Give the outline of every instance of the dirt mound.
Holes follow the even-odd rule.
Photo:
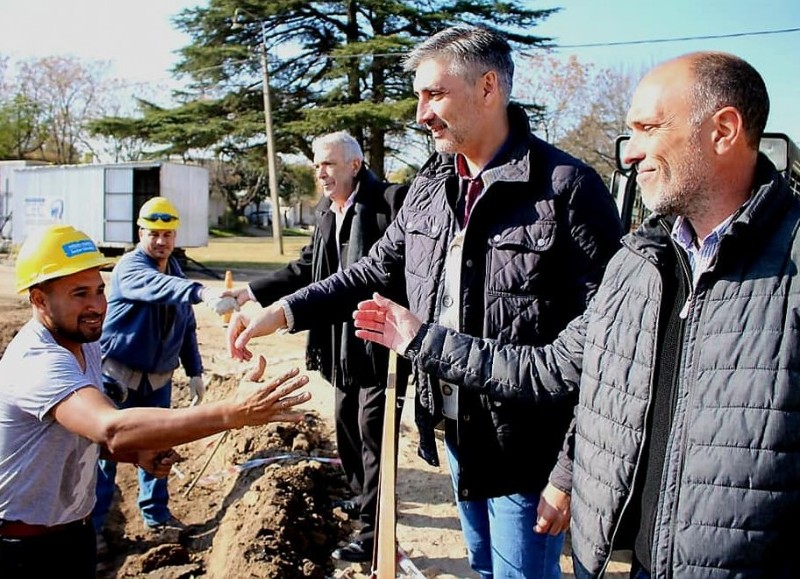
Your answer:
[[[22,326],[30,319],[31,313],[30,307],[21,299],[6,298],[0,297],[0,357],[4,353],[8,343],[12,340]]]
[[[331,502],[346,495],[344,481],[322,421],[316,413],[311,412],[298,424],[275,424],[233,431],[180,447],[185,460],[179,466],[179,474],[170,475],[170,510],[188,526],[175,544],[165,544],[149,536],[140,520],[135,503],[137,484],[134,468],[121,464],[117,480],[120,496],[106,526],[106,533],[111,552],[119,554],[107,562],[99,579],[118,577],[224,577],[325,578],[334,572],[329,553],[352,532],[352,524],[346,515],[332,511]],[[239,376],[213,374],[209,388],[215,400],[229,395],[238,383]],[[179,381],[175,386],[175,406],[183,406],[186,390]],[[187,497],[186,492],[214,451],[213,457],[205,472]]]

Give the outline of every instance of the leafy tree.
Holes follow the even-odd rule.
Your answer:
[[[519,96],[542,106],[541,115],[535,120],[534,128],[544,139],[558,146],[592,166],[602,175],[609,178],[615,167],[614,150],[616,137],[626,132],[625,119],[631,96],[638,80],[645,72],[614,68],[595,69],[594,65],[583,63],[574,55],[562,60],[550,53],[526,55],[526,65],[521,69],[523,79],[517,84]]]
[[[605,175],[609,179],[615,168],[615,145],[616,137],[629,131],[625,123],[628,106],[634,90],[643,72],[636,73],[630,70],[610,68],[600,71],[592,77],[590,105],[574,128],[562,137],[558,143],[561,147],[593,166],[601,175]]]
[[[233,155],[264,143],[262,71],[259,59],[254,57],[265,39],[267,49],[276,151],[302,154],[312,159],[310,143],[314,136],[336,130],[348,130],[361,143],[371,167],[382,176],[387,156],[394,154],[391,145],[410,128],[415,106],[409,75],[402,71],[402,56],[414,45],[444,27],[460,23],[484,25],[502,31],[515,46],[539,46],[549,40],[526,32],[556,9],[531,10],[521,1],[490,2],[478,0],[443,1],[355,0],[310,1],[288,0],[209,0],[208,5],[184,10],[175,20],[178,27],[189,35],[192,42],[181,50],[182,59],[174,72],[191,77],[191,84],[183,105],[171,111],[143,109],[143,118],[130,123],[154,142],[166,142],[185,151],[218,139],[213,146],[219,154]],[[165,127],[169,127],[171,141],[163,141]],[[115,130],[122,131],[119,119]]]
[[[24,159],[29,157],[37,151],[41,151],[47,139],[46,127],[40,123],[40,108],[38,104],[31,101],[23,94],[17,94],[7,101],[0,103],[0,159]]]
[[[100,114],[100,96],[103,90],[103,81],[106,65],[81,61],[74,57],[54,56],[21,62],[17,79],[17,94],[23,97],[24,102],[35,103],[35,110],[40,129],[46,132],[47,138],[40,150],[43,158],[62,164],[78,162],[81,148],[86,146],[87,135],[85,125],[89,119]]]
[[[593,70],[592,65],[581,63],[574,54],[564,61],[549,53],[543,52],[533,54],[527,53],[523,55],[516,90],[517,97],[539,105],[540,110],[533,122],[534,130],[548,142],[557,143],[570,131],[575,127],[585,113],[585,106],[588,101]]]
[[[217,193],[224,198],[233,215],[241,217],[245,208],[252,203],[261,203],[268,197],[267,172],[261,160],[254,155],[241,155],[230,161],[214,161],[206,164],[209,171],[209,184],[210,194]]]

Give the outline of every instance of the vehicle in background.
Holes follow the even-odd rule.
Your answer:
[[[649,213],[642,201],[640,192],[636,182],[636,168],[623,162],[625,147],[630,139],[630,135],[620,135],[615,142],[615,154],[616,168],[611,178],[610,189],[616,201],[623,225],[624,231],[632,231],[639,226]],[[800,197],[800,149],[788,136],[782,133],[767,132],[763,135],[760,145],[760,151],[765,154],[788,181],[793,192]]]
[[[247,216],[248,223],[252,226],[264,229],[271,229],[272,211],[270,207],[270,209],[254,211],[250,212]]]

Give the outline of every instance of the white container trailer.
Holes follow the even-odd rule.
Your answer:
[[[175,245],[182,248],[206,246],[208,242],[208,171],[204,167],[164,162],[138,162],[124,164],[27,167],[15,170],[15,191],[13,197],[13,243],[20,244],[33,229],[55,223],[67,223],[83,231],[91,237],[106,254],[117,254],[131,248],[138,242],[138,229],[136,222],[140,207],[153,196],[163,196],[173,202],[180,213],[181,221]]]
[[[14,181],[15,171],[20,168],[28,166],[42,165],[46,164],[40,161],[18,160],[7,160],[5,161],[0,161],[0,239],[7,240],[12,238],[13,221],[13,192],[15,189]]]

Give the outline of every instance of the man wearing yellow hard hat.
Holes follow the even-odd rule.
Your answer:
[[[224,293],[187,279],[173,254],[180,221],[178,210],[168,198],[154,197],[143,204],[138,215],[139,243],[135,249],[123,256],[113,270],[110,287],[108,313],[100,340],[105,384],[116,393],[121,408],[146,407],[170,408],[173,371],[181,364],[189,378],[190,397],[197,404],[204,396],[203,367],[197,342],[195,317],[192,306],[202,301],[219,314],[229,312],[239,305],[233,297],[225,297]],[[162,541],[176,541],[184,526],[171,515],[168,505],[169,496],[167,482],[138,469],[139,487],[138,505],[145,525]],[[107,549],[102,529],[114,495],[116,470],[116,461],[100,460],[96,501],[93,517],[96,529],[99,553],[102,557]]]
[[[177,456],[172,447],[228,429],[280,420],[298,420],[303,416],[290,410],[310,398],[308,393],[292,394],[308,382],[295,369],[266,385],[247,389],[249,395],[184,409],[118,409],[102,391],[100,337],[107,306],[100,268],[109,264],[88,236],[68,225],[54,225],[28,237],[20,251],[16,263],[17,291],[28,292],[33,316],[9,344],[0,362],[0,576],[4,579],[63,576],[87,578],[95,576],[96,536],[90,515],[95,501],[96,463],[101,456],[120,461],[135,462],[157,476],[166,476]],[[263,357],[245,380],[257,382],[266,367]]]

